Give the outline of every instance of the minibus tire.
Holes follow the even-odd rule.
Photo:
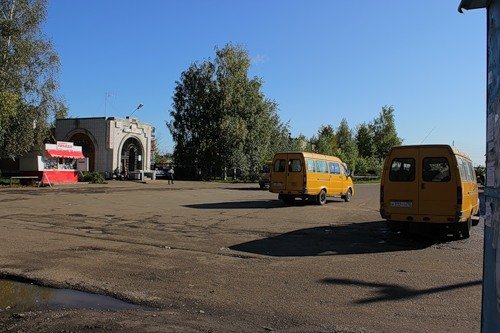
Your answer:
[[[470,237],[470,232],[472,224],[472,219],[470,216],[467,221],[461,225],[461,230],[462,238],[466,239]]]
[[[351,201],[352,197],[352,190],[350,187],[347,192],[342,198],[343,198],[345,202],[347,202]]]
[[[480,221],[480,217],[479,216],[475,216],[472,220],[472,226],[476,226],[478,225]]]
[[[283,195],[281,199],[285,205],[291,205],[295,200],[295,198],[291,196],[287,195]]]
[[[318,195],[317,198],[317,202],[319,205],[323,205],[325,204],[327,200],[326,192],[323,188]]]

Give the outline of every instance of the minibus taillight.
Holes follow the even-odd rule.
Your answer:
[[[305,173],[303,177],[303,183],[305,187],[307,183],[307,179]]]
[[[384,187],[385,186],[381,185],[380,192],[380,202],[383,203],[384,201]]]
[[[460,205],[462,204],[462,189],[459,185],[457,188],[457,204]]]

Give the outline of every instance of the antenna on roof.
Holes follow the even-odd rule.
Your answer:
[[[107,115],[107,110],[108,98],[112,97],[112,93],[110,91],[106,91],[108,92],[105,92],[105,107],[104,114],[106,118]]]
[[[426,140],[436,127],[435,125],[428,133],[420,143],[422,143]]]

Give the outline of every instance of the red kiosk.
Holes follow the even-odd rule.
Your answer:
[[[88,159],[83,155],[81,146],[76,146],[71,142],[67,142],[57,141],[57,144],[45,144],[45,148],[42,155],[26,157],[20,159],[20,170],[22,175],[36,175],[44,183],[69,183],[78,182],[78,171],[88,171]]]

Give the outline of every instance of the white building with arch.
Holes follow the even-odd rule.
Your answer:
[[[72,142],[76,145],[82,146],[84,156],[89,158],[89,171],[97,171],[110,175],[116,170],[127,173],[139,171],[150,171],[151,161],[155,154],[152,152],[155,128],[148,124],[139,122],[137,118],[128,117],[124,119],[112,117],[95,117],[93,118],[68,118],[56,120],[55,135],[56,140]]]

